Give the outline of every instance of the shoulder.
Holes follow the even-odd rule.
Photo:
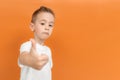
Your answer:
[[[47,53],[47,54],[51,56],[52,55],[52,51],[51,51],[50,47],[46,46],[44,46]]]
[[[25,45],[30,46],[31,45],[31,41],[27,41],[23,43],[22,42],[21,46],[27,46]]]
[[[20,47],[20,53],[24,51],[29,51],[31,47],[31,41],[27,41],[23,43],[22,43]]]
[[[46,50],[50,51],[51,53],[51,51],[50,47],[49,47],[45,45],[44,48],[45,46]]]

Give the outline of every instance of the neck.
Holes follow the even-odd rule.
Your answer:
[[[41,45],[44,45],[44,40],[40,39],[39,39],[35,37],[35,41]]]

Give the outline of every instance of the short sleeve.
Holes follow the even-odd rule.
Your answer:
[[[25,51],[29,52],[31,47],[31,42],[29,41],[30,42],[23,43],[20,47],[20,54]]]
[[[48,47],[48,49],[49,53],[48,51],[50,58],[50,63],[52,69],[53,66],[52,55],[51,49]]]
[[[31,48],[31,42],[29,41],[24,43],[20,46],[20,54],[23,54],[21,53],[25,51],[29,52]],[[18,66],[22,68],[23,66],[24,68],[24,65],[20,63],[19,58],[18,59]]]

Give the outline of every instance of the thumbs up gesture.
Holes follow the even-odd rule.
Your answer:
[[[40,55],[37,53],[36,48],[36,41],[33,39],[30,40],[32,45],[30,52],[30,56],[31,60],[30,59],[31,63],[30,61],[31,65],[29,65],[33,68],[38,70],[42,69],[42,68],[48,61],[48,56],[44,54]]]

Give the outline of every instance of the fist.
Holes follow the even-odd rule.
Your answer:
[[[31,62],[31,67],[38,70],[42,69],[44,66],[48,61],[49,60],[47,55],[43,54],[39,55],[36,50],[36,41],[33,39],[30,40],[32,45],[31,48],[30,52]]]

